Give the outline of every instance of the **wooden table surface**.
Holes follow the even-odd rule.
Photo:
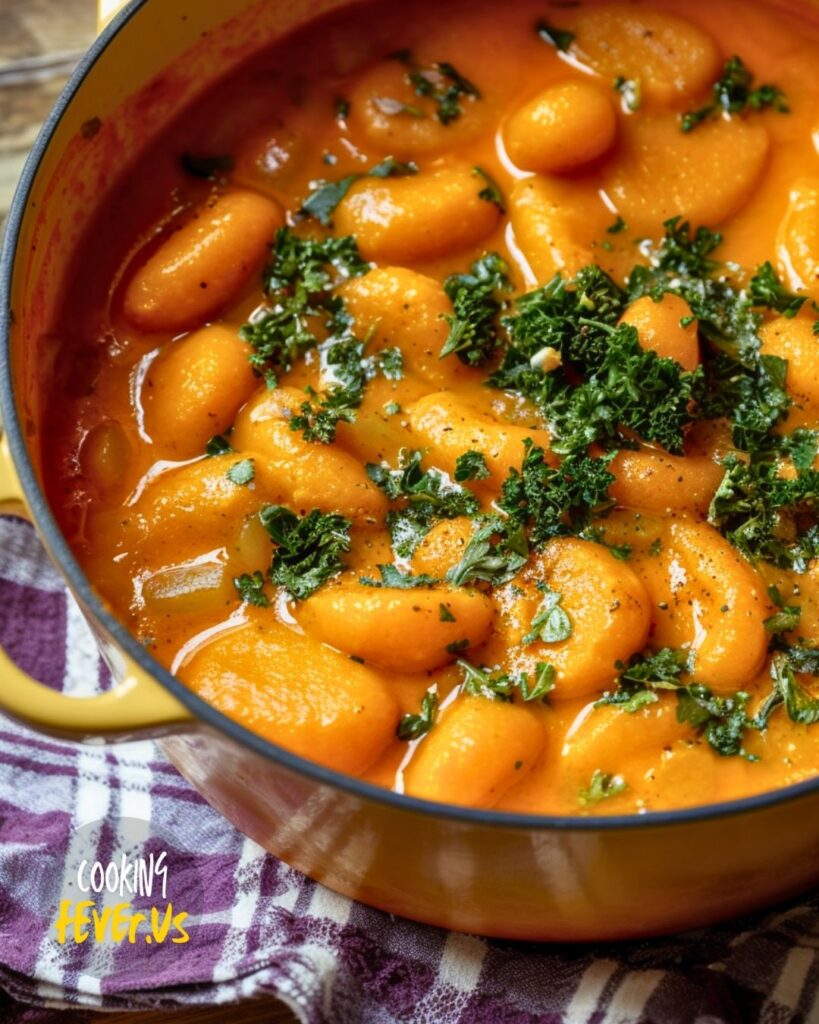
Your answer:
[[[0,0],[0,223],[7,213],[18,176],[39,128],[77,61],[94,37],[96,20],[96,0]],[[102,1024],[225,1024],[240,1019],[245,1024],[292,1024],[297,1018],[276,1000],[264,999],[245,1003],[240,1007],[140,1013],[94,1015],[93,1020]],[[55,1024],[74,1024],[77,1013],[55,1014]]]

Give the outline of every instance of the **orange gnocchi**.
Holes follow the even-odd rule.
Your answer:
[[[88,576],[147,650],[222,714],[297,755],[421,800],[539,814],[642,813],[749,795],[815,775],[819,712],[819,182],[815,164],[819,22],[758,0],[750,32],[730,0],[695,7],[680,0],[588,1],[544,6],[540,1],[377,4],[372,0],[324,15],[314,27],[264,46],[145,150],[81,245],[53,333],[67,336],[65,364],[53,367],[43,471],[53,507]]]

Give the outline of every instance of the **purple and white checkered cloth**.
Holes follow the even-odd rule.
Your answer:
[[[49,741],[0,718],[0,1020],[7,1024],[50,1021],[50,1008],[72,1008],[71,1022],[85,1021],[86,1011],[228,1004],[262,993],[278,996],[309,1024],[714,1024],[812,1024],[819,1021],[819,895],[750,919],[663,940],[590,948],[489,941],[418,925],[365,907],[334,894],[286,867],[240,834],[198,797],[150,742],[84,747]],[[50,686],[81,693],[105,687],[108,679],[81,615],[26,523],[0,520],[0,641],[22,667]],[[55,922],[66,882],[82,859],[104,863],[123,850],[167,853],[168,899],[189,914],[187,944],[56,942]]]

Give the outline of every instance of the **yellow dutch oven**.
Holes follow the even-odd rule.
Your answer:
[[[275,38],[346,0],[134,0],[107,25],[78,69],[43,129],[25,168],[8,222],[0,272],[3,316],[0,352],[0,410],[6,431],[0,456],[0,511],[29,517],[87,616],[114,675],[115,687],[105,695],[82,699],[63,696],[31,680],[0,652],[0,710],[44,733],[80,742],[160,737],[165,753],[197,790],[234,825],[280,858],[333,889],[396,914],[454,929],[519,939],[600,940],[644,936],[703,925],[794,895],[819,881],[819,779],[748,799],[683,811],[600,818],[530,816],[464,809],[408,798],[330,771],[273,745],[231,721],[179,683],[116,621],[79,567],[44,498],[41,479],[43,369],[59,358],[60,340],[48,333],[64,271],[97,203],[140,149],[211,82]],[[804,17],[817,18],[817,2],[801,0]]]

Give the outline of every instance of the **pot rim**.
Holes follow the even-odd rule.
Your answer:
[[[39,132],[20,177],[7,220],[0,261],[0,414],[11,453],[33,521],[47,542],[58,568],[109,638],[134,661],[206,725],[282,767],[324,785],[335,787],[363,800],[379,803],[397,811],[406,811],[475,826],[525,830],[601,832],[687,825],[759,811],[819,793],[819,777],[750,797],[684,809],[621,815],[585,816],[527,814],[478,809],[428,801],[395,792],[320,765],[267,741],[210,705],[171,674],[108,611],[68,545],[40,487],[26,447],[14,393],[11,366],[11,287],[22,224],[26,215],[29,196],[45,154],[62,119],[86,77],[110,43],[151,0],[131,0],[101,32],[77,66]]]

